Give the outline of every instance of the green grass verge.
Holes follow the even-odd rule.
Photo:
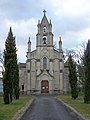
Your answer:
[[[26,95],[22,95],[22,97],[21,95],[19,100],[13,100],[13,102],[11,104],[7,105],[4,104],[3,99],[4,98],[0,97],[0,120],[12,120],[13,116],[23,107],[27,104],[26,103],[30,101],[30,99],[33,99],[31,97]]]
[[[84,98],[83,94],[80,93],[80,94],[76,100],[74,100],[71,98],[71,94],[69,93],[70,94],[61,95],[57,97],[63,101],[68,104],[81,114],[86,118],[90,119],[90,104],[84,104],[83,96]]]

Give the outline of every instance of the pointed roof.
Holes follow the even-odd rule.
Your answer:
[[[30,37],[29,38],[28,44],[31,44]]]
[[[45,23],[45,21],[49,24],[48,20],[46,16],[46,10],[43,11],[44,15],[41,21],[41,25],[43,23]]]
[[[59,38],[59,44],[62,44],[61,35]]]

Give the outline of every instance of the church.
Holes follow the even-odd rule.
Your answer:
[[[46,11],[45,10],[43,11],[44,13],[43,17],[40,22],[40,20],[38,20],[37,30],[36,39],[36,49],[32,51],[31,48],[32,43],[31,42],[29,37],[28,46],[28,50],[26,54],[26,63],[19,63],[19,82],[20,90],[21,92],[25,92],[28,94],[35,94],[35,93],[39,94],[43,93],[58,94],[63,93],[68,91],[70,87],[69,88],[68,70],[68,66],[67,61],[65,64],[64,61],[64,57],[62,47],[62,42],[61,37],[59,37],[58,44],[59,47],[57,51],[54,47],[54,36],[52,32],[52,26],[51,19],[49,22],[46,15]]]

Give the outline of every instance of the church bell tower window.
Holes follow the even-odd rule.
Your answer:
[[[43,31],[45,34],[46,30],[46,26],[43,27]]]
[[[43,36],[43,44],[46,44],[47,42],[47,36]]]

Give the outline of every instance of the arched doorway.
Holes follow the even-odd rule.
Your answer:
[[[48,80],[42,80],[41,83],[41,93],[49,93],[49,84]]]

